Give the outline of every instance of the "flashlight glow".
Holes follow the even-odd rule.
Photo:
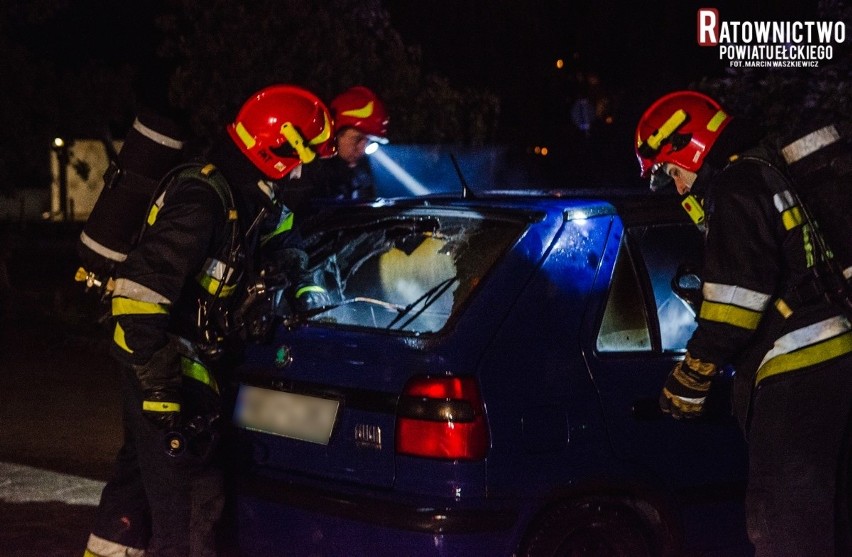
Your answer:
[[[425,195],[431,192],[422,184],[402,168],[400,165],[390,158],[384,150],[379,150],[374,153],[372,159],[382,166],[409,190],[413,195]]]

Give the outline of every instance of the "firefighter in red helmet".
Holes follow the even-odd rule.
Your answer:
[[[312,197],[321,199],[350,200],[373,199],[377,194],[367,154],[368,147],[373,143],[387,144],[388,113],[382,100],[369,88],[360,85],[349,88],[334,98],[329,104],[336,131],[335,140],[337,150],[335,155],[306,170],[306,175],[313,187]]]
[[[848,555],[848,494],[843,475],[848,474],[849,430],[852,413],[852,326],[840,309],[821,295],[814,279],[816,264],[812,227],[775,150],[747,120],[731,116],[713,99],[695,91],[678,91],[661,97],[644,112],[636,128],[635,148],[643,177],[650,178],[652,189],[659,191],[672,184],[680,195],[691,196],[691,214],[705,229],[706,240],[702,278],[703,298],[697,318],[698,326],[688,343],[685,358],[676,364],[661,389],[660,407],[678,419],[700,416],[714,378],[722,367],[732,365],[735,371],[733,409],[743,429],[749,446],[749,480],[746,499],[748,533],[759,557]]]
[[[125,440],[117,458],[114,476],[105,486],[85,555],[90,556],[132,555],[209,557],[215,555],[214,530],[224,504],[222,454],[217,450],[227,404],[221,390],[246,338],[261,334],[267,315],[253,310],[261,269],[253,262],[271,260],[288,273],[293,293],[315,291],[302,285],[305,270],[288,239],[294,216],[281,200],[293,172],[333,151],[331,113],[313,93],[291,85],[272,85],[250,96],[202,162],[179,166],[169,173],[153,199],[137,243],[117,268],[111,298],[114,333],[111,351],[121,367]]]

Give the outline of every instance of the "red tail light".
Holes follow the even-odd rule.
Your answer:
[[[445,377],[419,377],[408,381],[398,405],[396,435],[396,451],[400,454],[443,459],[477,460],[485,457],[488,446],[488,433],[481,399],[477,383],[473,378]]]

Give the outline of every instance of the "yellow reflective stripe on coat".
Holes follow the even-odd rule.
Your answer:
[[[739,286],[708,282],[703,285],[702,292],[704,299],[700,308],[699,317],[708,320],[723,323],[750,330],[755,330],[760,322],[763,312],[771,299],[770,295]]]
[[[168,306],[163,304],[142,301],[121,297],[113,297],[111,301],[111,311],[113,316],[130,315],[168,315],[169,311]],[[125,333],[119,322],[116,322],[113,337],[113,342],[124,351],[132,354],[133,350],[128,345],[126,341]]]
[[[209,294],[214,295],[218,294],[223,297],[231,296],[235,288],[235,285],[228,285],[226,282],[232,278],[235,270],[234,267],[216,259],[208,258],[200,273],[196,276],[196,280]]]
[[[317,285],[310,285],[299,288],[295,294],[295,297],[298,298],[307,293],[314,292],[323,293],[327,291],[325,289]]]
[[[805,259],[807,268],[813,267],[815,263],[815,250],[811,234],[811,226],[808,224],[802,226],[803,244],[805,255]]]
[[[185,376],[200,382],[208,387],[218,394],[219,390],[218,385],[214,377],[206,367],[202,364],[189,358],[182,356],[181,361],[182,374]]]
[[[781,215],[782,222],[784,226],[785,230],[790,230],[803,224],[804,218],[800,207],[796,199],[789,190],[786,190],[773,196],[773,203]]]
[[[164,203],[165,193],[164,191],[155,201],[152,205],[149,211],[146,222],[149,227],[154,224],[157,218],[158,214]]]
[[[756,382],[775,375],[816,365],[852,352],[852,327],[846,317],[836,316],[788,333],[776,340],[773,348],[767,353],[758,369]]]
[[[294,212],[287,212],[279,222],[275,229],[269,233],[262,236],[261,239],[261,244],[263,245],[271,239],[285,232],[289,231],[293,228],[294,218]]]
[[[778,356],[769,361],[760,368],[756,377],[756,384],[769,377],[783,373],[797,370],[819,364],[852,352],[852,331],[837,337],[808,347],[796,352]]]
[[[800,226],[803,224],[804,220],[802,213],[799,207],[794,207],[781,213],[782,223],[787,231]]]
[[[121,297],[112,297],[112,316],[125,315],[145,315],[168,314],[168,307],[162,304],[137,300]]]
[[[113,336],[113,340],[116,345],[126,352],[132,354],[133,350],[129,348],[126,342],[125,333],[120,323],[116,323]]]
[[[181,409],[181,404],[177,402],[143,400],[142,406],[142,410],[150,412],[179,412]]]
[[[221,281],[202,273],[196,276],[197,281],[205,291],[212,295],[218,295],[222,297],[227,297],[233,294],[236,286],[224,284],[220,287]]]
[[[751,330],[756,330],[762,317],[762,312],[757,312],[732,305],[709,302],[705,300],[701,306],[699,317],[706,320],[732,325],[741,328]]]

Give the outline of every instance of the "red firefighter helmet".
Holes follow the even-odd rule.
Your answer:
[[[369,137],[374,141],[381,143],[387,143],[387,129],[389,118],[383,102],[379,99],[373,91],[364,86],[354,86],[341,93],[331,101],[330,106],[336,129],[340,130],[346,127],[353,127]]]
[[[701,93],[693,91],[677,91],[663,96],[648,108],[639,120],[636,131],[636,154],[640,165],[642,178],[647,178],[667,163],[672,163],[695,173],[701,166],[705,157],[723,130],[732,119],[715,100]]]
[[[235,120],[227,129],[232,140],[248,159],[270,179],[278,180],[284,177],[299,164],[312,162],[317,156],[324,157],[333,155],[333,128],[330,112],[317,96],[294,85],[271,85],[257,92],[243,104]]]

